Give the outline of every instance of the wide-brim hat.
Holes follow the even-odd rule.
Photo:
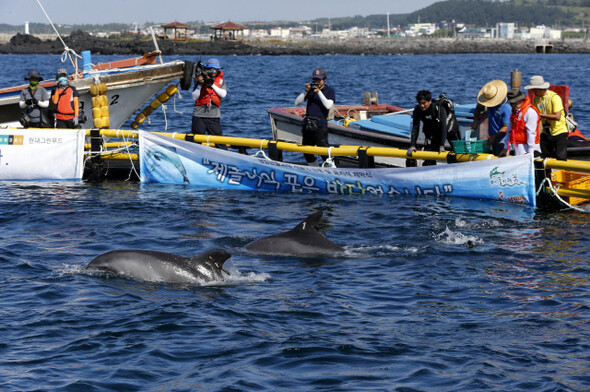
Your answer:
[[[28,80],[29,80],[32,78],[38,79],[40,81],[44,80],[40,73],[37,69],[31,69],[33,70],[29,70],[27,76],[23,79]]]
[[[550,83],[544,81],[543,77],[539,75],[535,75],[530,78],[530,79],[529,85],[528,85],[524,88],[528,90],[535,89],[547,89],[550,87]]]
[[[507,98],[509,103],[516,103],[521,101],[525,99],[527,95],[519,89],[517,88],[511,88],[507,93]]]
[[[493,107],[497,106],[503,102],[506,96],[508,89],[506,83],[501,80],[492,80],[483,86],[481,90],[479,91],[477,101],[484,106],[489,107]]]

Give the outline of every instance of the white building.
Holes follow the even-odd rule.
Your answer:
[[[495,31],[495,34],[491,35],[495,38],[508,39],[512,39],[514,38],[515,30],[515,24],[513,23],[497,23]]]
[[[530,29],[530,39],[561,39],[561,35],[562,31],[558,30],[552,29],[543,25],[537,26]]]
[[[427,35],[433,34],[436,31],[437,27],[435,24],[429,23],[415,23],[417,24],[410,25],[410,30],[413,34],[414,36]]]

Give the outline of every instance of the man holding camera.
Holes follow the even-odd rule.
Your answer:
[[[221,100],[226,97],[227,93],[225,80],[223,78],[224,74],[221,70],[219,60],[215,58],[210,58],[202,69],[198,69],[195,77],[196,87],[192,94],[195,103],[193,112],[191,132],[194,134],[206,134],[221,136],[222,130],[220,120],[221,115],[220,110]]]
[[[326,80],[326,74],[325,70],[321,68],[316,68],[312,74],[312,82],[305,85],[305,91],[296,98],[295,105],[299,105],[307,100],[306,114],[302,123],[302,145],[308,145],[328,147],[328,118],[330,114],[330,110],[333,106],[335,101],[335,90],[325,84]],[[309,166],[319,166],[316,157],[311,154],[303,154]],[[327,157],[322,156],[324,162]]]

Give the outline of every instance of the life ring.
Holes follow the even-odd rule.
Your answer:
[[[189,90],[191,86],[193,77],[193,62],[189,61],[185,61],[184,64],[184,70],[182,78],[180,82],[180,86],[182,90]]]

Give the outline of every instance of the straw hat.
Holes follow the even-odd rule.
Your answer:
[[[543,77],[539,75],[535,75],[530,78],[530,84],[524,88],[528,90],[535,89],[547,89],[550,87],[550,83],[544,81]]]
[[[502,103],[506,95],[508,89],[506,83],[501,80],[493,80],[484,85],[482,89],[479,91],[477,101],[484,106],[489,107],[493,107],[497,106]]]

